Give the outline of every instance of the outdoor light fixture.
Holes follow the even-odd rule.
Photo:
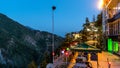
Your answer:
[[[65,52],[65,56],[68,56],[70,54],[67,52]]]
[[[64,54],[64,50],[62,50],[61,53]]]
[[[103,0],[99,0],[98,8],[101,10],[103,8],[103,4],[104,4]]]

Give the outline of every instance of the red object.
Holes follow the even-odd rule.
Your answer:
[[[53,51],[52,53],[53,57],[55,54]]]
[[[65,52],[65,55],[68,56],[69,55],[68,52]]]

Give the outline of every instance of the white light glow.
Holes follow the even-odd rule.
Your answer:
[[[115,7],[112,9],[116,9],[120,10],[120,7]]]
[[[87,31],[91,31],[91,30],[87,28]]]
[[[103,0],[99,0],[98,8],[101,10],[103,7]]]
[[[61,51],[62,54],[64,54],[64,51]]]

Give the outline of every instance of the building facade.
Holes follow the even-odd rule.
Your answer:
[[[103,32],[105,36],[106,44],[106,48],[108,51],[116,53],[120,55],[120,0],[103,0],[104,3],[103,8],[103,12],[102,10],[103,14],[103,20],[102,25],[103,23]]]

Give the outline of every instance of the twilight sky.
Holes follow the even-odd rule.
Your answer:
[[[52,32],[52,8],[51,8],[54,4],[56,7],[56,9],[54,13],[55,15],[55,22],[54,20],[55,26],[55,34],[62,36],[65,36],[66,33],[74,31],[80,31],[82,28],[83,23],[85,23],[85,18],[88,17],[89,17],[90,21],[92,21],[93,15],[98,16],[96,15],[100,13],[100,11],[97,7],[98,3],[99,0],[1,0],[0,3],[0,13],[2,13],[6,15],[16,21],[26,26],[29,26],[33,28],[41,31],[45,31]]]

